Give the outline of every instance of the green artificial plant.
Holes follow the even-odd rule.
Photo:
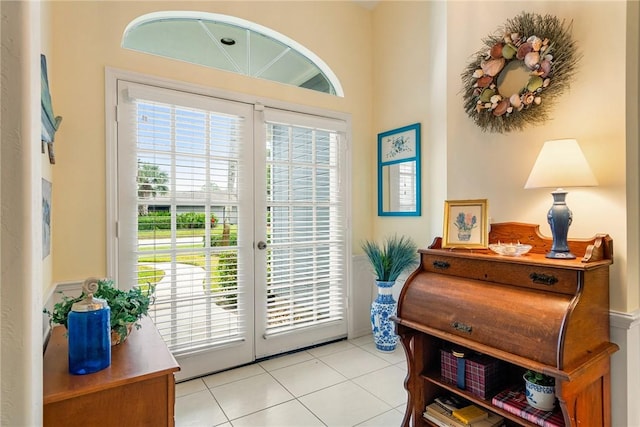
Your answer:
[[[367,256],[376,276],[378,281],[395,281],[400,274],[416,266],[418,261],[417,250],[416,244],[409,238],[404,236],[400,237],[396,235],[386,238],[382,246],[367,240],[362,244],[362,248]]]
[[[528,381],[534,384],[542,386],[555,386],[555,378],[532,370],[527,370],[524,375],[524,378]]]
[[[149,308],[152,301],[152,295],[154,288],[150,287],[145,291],[137,287],[132,288],[126,291],[115,288],[113,280],[104,279],[106,280],[98,280],[98,289],[93,295],[94,297],[106,300],[110,308],[110,318],[111,330],[121,337],[126,337],[128,333],[128,326],[134,323],[137,329],[141,326],[137,322],[144,316],[148,314]],[[85,296],[84,292],[79,296],[74,298],[66,296],[64,293],[60,292],[61,296],[61,301],[55,304],[52,311],[45,309],[44,312],[49,315],[50,323],[62,325],[67,327],[68,316],[73,304],[83,299]]]

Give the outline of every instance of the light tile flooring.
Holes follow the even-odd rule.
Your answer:
[[[279,357],[201,378],[177,384],[175,415],[177,427],[191,426],[198,427],[220,426],[283,427],[324,426],[395,427],[400,425],[405,408],[406,392],[403,385],[406,374],[406,365],[404,352],[400,346],[392,353],[383,353],[376,350],[371,336],[338,342]]]

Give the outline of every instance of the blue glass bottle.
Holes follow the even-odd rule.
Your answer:
[[[83,300],[74,303],[68,317],[67,327],[68,331],[68,352],[69,370],[70,374],[83,375],[99,371],[111,365],[110,322],[110,308],[105,300],[93,297],[93,293],[98,289],[97,279],[87,279],[83,285],[83,292],[86,296]]]

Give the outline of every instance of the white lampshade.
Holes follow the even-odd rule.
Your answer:
[[[524,188],[547,188],[594,186],[599,185],[584,155],[575,139],[563,139],[561,140],[551,140],[545,142],[538,156]]]

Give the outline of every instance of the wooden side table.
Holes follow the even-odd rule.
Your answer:
[[[108,368],[88,375],[73,375],[68,373],[68,349],[64,327],[55,327],[44,355],[43,404],[44,426],[136,426],[174,426],[175,385],[174,373],[180,369],[178,364],[167,348],[150,318],[144,317],[141,321],[142,327],[138,330],[134,329],[125,342],[112,348],[112,363]]]

